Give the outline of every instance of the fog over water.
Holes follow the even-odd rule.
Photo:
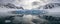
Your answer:
[[[43,6],[44,6],[50,3],[60,3],[60,0],[0,0],[0,4],[4,4],[0,7],[0,14],[1,16],[0,17],[7,17],[8,16],[9,18],[8,14],[10,14],[6,12],[8,11],[15,10],[13,9],[9,10],[11,9],[8,7],[3,6],[9,3],[13,4],[15,7],[13,8],[19,7],[23,7],[23,9],[27,9],[31,10],[32,9],[36,9],[41,8],[39,7],[43,8]],[[23,15],[23,17],[16,16],[12,18],[14,18],[12,21],[12,23],[16,24],[20,23],[23,24],[41,24],[45,23],[48,24],[49,21],[44,19],[39,16],[41,15]],[[60,11],[60,7],[56,7],[52,9],[46,9],[51,12],[60,12],[59,9]],[[55,13],[53,13],[53,14],[54,14]],[[36,21],[36,22],[35,23],[35,21]],[[23,23],[21,23],[21,22],[22,22]],[[41,7],[41,6],[42,6],[42,7]]]

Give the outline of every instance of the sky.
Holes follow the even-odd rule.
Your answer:
[[[58,2],[59,4],[60,0],[0,0],[0,3],[11,3],[19,7],[21,6],[25,9],[30,9],[39,7],[45,5],[49,3],[54,3]],[[33,2],[36,2],[36,5],[33,5]]]
[[[15,4],[15,5],[20,7],[21,6],[25,7],[23,8],[26,9],[30,9],[35,8],[41,6],[39,5],[43,3],[43,1],[48,1],[46,0],[0,0],[0,3],[4,3],[2,4],[7,3],[11,3]],[[37,2],[39,4],[33,5],[32,5],[33,2]]]

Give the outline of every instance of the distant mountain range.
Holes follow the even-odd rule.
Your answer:
[[[0,7],[5,8],[3,7],[8,8],[19,9],[23,9],[23,7],[18,7],[13,4],[9,3],[5,4],[1,4],[0,2]]]
[[[60,3],[50,3],[48,4],[47,4],[42,8],[47,9],[51,9],[55,7],[59,7],[60,5]]]

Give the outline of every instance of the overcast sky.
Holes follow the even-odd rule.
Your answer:
[[[16,5],[17,6],[23,6],[25,10],[26,9],[30,9],[40,7],[38,6],[43,5],[47,3],[51,3],[54,2],[52,3],[56,2],[60,2],[60,0],[0,0],[0,3],[12,3]],[[35,2],[41,2],[39,3],[38,4],[33,6],[32,3]]]

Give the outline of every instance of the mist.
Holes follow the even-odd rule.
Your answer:
[[[23,7],[23,9],[29,9],[30,11],[31,9],[37,9],[40,8],[42,6],[43,7],[45,5],[50,3],[60,3],[60,0],[0,0],[0,5],[2,3],[2,4],[7,4],[7,3],[10,3],[16,6],[16,7]],[[14,23],[14,24],[43,24],[44,23],[44,24],[48,24],[49,22],[48,20],[46,20],[40,17],[40,15],[23,15],[23,17],[15,16],[13,17],[12,23]],[[0,15],[3,15],[2,17],[6,18],[5,17],[10,17],[10,16],[5,16],[9,13],[6,12],[7,10],[6,11],[4,9],[8,9],[7,7],[3,7],[3,10],[2,9],[0,9]],[[49,9],[48,11],[50,11],[50,12],[60,12],[59,10],[60,10],[60,7],[56,7],[57,8]],[[4,13],[2,14],[2,13]],[[35,3],[36,3],[36,4]],[[2,8],[2,7],[1,8]],[[3,14],[4,14],[4,15]]]

